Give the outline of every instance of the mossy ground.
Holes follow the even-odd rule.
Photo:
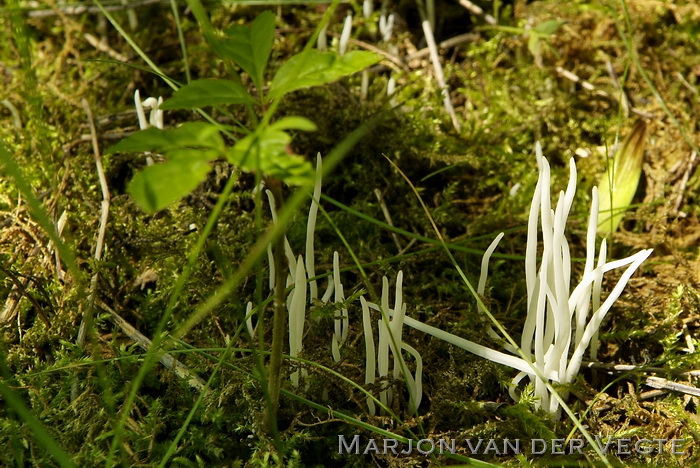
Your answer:
[[[653,246],[655,254],[632,280],[603,326],[601,363],[663,366],[662,377],[695,386],[695,378],[679,373],[699,367],[698,357],[688,351],[700,328],[698,186],[695,155],[684,134],[697,146],[700,10],[694,2],[628,0],[632,31],[618,2],[506,2],[500,5],[499,23],[514,28],[535,27],[550,19],[564,22],[533,56],[526,31],[492,28],[449,2],[438,2],[438,40],[472,32],[471,40],[443,51],[446,74],[462,129],[455,132],[446,114],[426,55],[393,72],[399,86],[393,111],[363,139],[324,184],[324,194],[380,221],[386,220],[374,191],[378,189],[396,227],[435,239],[429,220],[407,184],[383,156],[389,157],[413,181],[445,238],[481,252],[502,229],[508,232],[492,264],[486,303],[506,329],[517,335],[525,314],[523,262],[526,217],[537,176],[532,147],[538,139],[553,167],[555,188],[564,187],[569,157],[577,158],[579,187],[570,222],[572,255],[582,257],[590,190],[604,169],[606,149],[630,130],[635,118],[620,111],[607,63],[625,83],[628,102],[646,118],[648,134],[642,184],[619,232],[613,238],[613,257]],[[104,262],[92,261],[99,222],[101,197],[82,99],[87,99],[95,115],[100,146],[104,149],[136,128],[132,92],[168,96],[171,92],[156,75],[112,62],[85,39],[87,34],[104,40],[110,54],[143,63],[99,13],[72,15],[57,8],[47,17],[28,17],[25,2],[15,1],[3,9],[0,68],[0,137],[21,167],[34,192],[54,221],[67,214],[64,236],[86,278],[98,273],[98,298],[148,337],[153,333],[187,257],[228,177],[237,172],[224,161],[196,192],[169,209],[148,217],[126,193],[126,184],[145,162],[136,156],[114,155],[104,159],[112,197]],[[86,350],[75,343],[88,298],[86,287],[60,274],[53,247],[9,177],[0,178],[0,296],[6,304],[1,333],[4,378],[79,467],[105,463],[121,404],[140,365],[141,349],[121,332],[104,308],[99,308]],[[515,405],[505,390],[513,372],[407,328],[403,339],[421,352],[425,364],[424,399],[417,418],[407,413],[403,396],[393,406],[404,422],[367,415],[363,395],[344,382],[310,365],[308,387],[296,391],[307,399],[404,436],[409,429],[426,438],[454,438],[465,454],[464,439],[566,437],[573,426],[568,419],[554,421],[524,401]],[[367,269],[373,288],[403,269],[409,316],[498,349],[484,337],[483,320],[444,252],[375,226],[329,204],[323,205],[362,263],[378,262]],[[696,397],[674,392],[649,396],[645,370],[624,375],[584,371],[571,390],[570,405],[592,434],[638,438],[685,439],[686,454],[611,456],[612,463],[687,466],[700,461],[693,446],[700,434]],[[251,355],[234,351],[180,441],[172,462],[178,466],[267,465],[274,450],[261,424],[264,404]],[[326,154],[358,125],[392,106],[385,94],[390,63],[372,69],[368,100],[359,99],[359,75],[325,87],[297,92],[282,104],[281,112],[307,116],[318,124],[319,132],[297,136],[293,148],[302,155]],[[127,423],[119,456],[124,466],[158,464],[199,394],[169,370],[156,365],[142,385]],[[237,269],[256,239],[254,177],[243,173],[174,312],[173,324],[181,322]],[[327,466],[331,464],[408,466],[450,462],[444,458],[337,455],[337,434],[370,434],[298,401],[283,397],[279,418],[288,464]],[[351,307],[351,333],[340,364],[330,358],[331,311],[310,310],[303,357],[328,367],[358,383],[363,383],[364,348],[358,306]],[[128,32],[165,74],[185,81],[176,25],[169,5],[156,4],[133,9],[140,26]],[[254,297],[256,278],[252,276],[185,339],[198,349],[223,347],[241,324],[245,299]],[[29,426],[5,405],[0,410],[0,465],[52,464]],[[319,19],[324,6],[275,6],[278,27],[272,60],[274,68],[302,46]],[[193,78],[227,76],[206,45],[191,14],[181,14]],[[425,46],[413,3],[396,1],[397,24],[392,45],[401,57]],[[340,250],[344,266],[353,266],[331,224],[320,215],[316,232],[317,272],[329,271],[333,250]],[[478,457],[495,463],[549,465],[599,463],[592,452],[585,457]],[[217,27],[253,17],[262,8],[234,4],[208,6]],[[185,365],[206,379],[217,359],[193,352],[178,355]],[[296,251],[302,251],[306,217],[301,211],[287,234]],[[454,252],[471,281],[477,280],[480,255]],[[556,66],[570,70],[606,94],[588,90],[556,73]],[[343,276],[347,295],[365,286],[355,268]],[[331,29],[338,34],[346,8],[361,12],[360,1],[342,6]],[[376,28],[368,22],[354,37],[375,44]],[[167,125],[195,118],[191,113],[166,113]],[[653,84],[657,97],[632,59],[634,53]],[[120,24],[129,24],[126,12],[114,13]],[[235,346],[247,349],[251,344],[241,337]],[[632,52],[620,33],[631,35]]]

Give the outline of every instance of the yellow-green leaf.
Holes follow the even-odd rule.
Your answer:
[[[638,120],[620,148],[616,153],[613,159],[609,162],[608,167],[601,180],[598,188],[599,200],[598,234],[602,236],[607,236],[616,231],[634,197],[641,175],[645,143],[646,125],[642,120]]]

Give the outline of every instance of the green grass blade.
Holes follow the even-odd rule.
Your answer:
[[[177,2],[176,0],[170,0],[171,7],[172,9],[178,36],[178,40],[181,47],[183,63],[185,70],[186,79],[187,83],[191,83],[191,74],[188,54],[187,50],[187,46],[184,35],[180,18]]]
[[[35,418],[31,411],[22,400],[5,382],[0,381],[0,394],[6,405],[14,411],[17,415],[29,427],[38,443],[43,446],[55,461],[62,467],[76,467],[66,452],[58,444],[46,428],[39,420]]]
[[[93,0],[100,10],[119,33],[139,56],[148,64],[155,73],[159,74],[172,89],[178,89],[176,82],[170,78],[156,65],[126,31],[107,10],[99,0]]]

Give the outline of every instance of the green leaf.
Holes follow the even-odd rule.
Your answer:
[[[259,170],[265,175],[279,178],[289,185],[305,185],[313,182],[314,172],[312,165],[302,157],[292,153],[288,146],[291,140],[290,136],[284,131],[270,127],[259,133],[257,132],[240,139],[229,152],[228,157],[229,161],[248,171],[255,171]]]
[[[528,49],[533,56],[535,61],[535,65],[540,68],[542,67],[542,40],[539,35],[531,34],[530,33],[528,41]]]
[[[292,129],[306,131],[317,131],[317,126],[313,122],[306,118],[299,116],[288,116],[284,117],[270,125],[271,129],[279,130],[283,130]]]
[[[160,108],[164,110],[187,109],[197,108],[230,104],[243,104],[254,103],[253,99],[240,83],[228,80],[206,79],[193,81],[193,82],[180,88],[171,98],[164,102]]]
[[[360,71],[380,61],[381,57],[371,52],[363,51],[353,51],[341,56],[333,52],[322,52],[316,49],[308,49],[292,57],[278,70],[273,79],[268,96],[274,99],[296,90],[326,84]]]
[[[223,155],[225,145],[217,127],[211,124],[200,122],[187,122],[177,128],[163,130],[153,127],[135,133],[108,149],[105,154],[120,152],[145,152],[150,151],[165,154],[174,150],[186,148],[197,149],[207,149],[214,150]]]
[[[533,28],[533,30],[540,34],[549,36],[555,33],[565,22],[561,20],[547,20]]]
[[[271,52],[274,37],[275,15],[269,11],[263,11],[254,21],[251,26],[241,25],[235,25],[226,30],[227,38],[219,40],[217,46],[220,55],[233,61],[249,74],[256,86],[261,89],[264,83],[264,74]]]
[[[205,157],[198,157],[200,152],[189,154],[196,157],[186,157],[182,153],[166,162],[148,166],[134,176],[128,186],[127,191],[145,212],[152,213],[162,209],[193,191],[206,177],[211,168]]]
[[[555,33],[565,22],[560,20],[549,20],[539,24],[530,30],[529,29],[528,49],[533,56],[537,67],[542,68],[542,54],[543,40],[545,40],[551,35]]]
[[[607,236],[616,231],[635,195],[639,181],[641,177],[645,144],[646,124],[640,119],[636,123],[631,132],[624,141],[621,147],[610,162],[606,171],[603,175],[598,187],[599,201],[598,235]]]

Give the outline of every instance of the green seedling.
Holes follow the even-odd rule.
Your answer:
[[[238,25],[228,29],[223,37],[207,34],[214,51],[222,60],[236,65],[251,78],[258,92],[252,95],[243,85],[238,74],[229,80],[200,79],[183,86],[159,108],[163,110],[199,109],[211,106],[241,105],[253,109],[258,126],[242,129],[248,134],[228,146],[220,133],[231,134],[226,127],[215,122],[187,122],[175,128],[163,129],[151,128],[137,132],[108,149],[107,153],[126,152],[153,152],[165,156],[165,161],[146,168],[137,173],[128,187],[128,191],[145,211],[151,213],[165,208],[190,193],[205,179],[212,168],[211,161],[224,158],[244,171],[257,172],[264,177],[274,177],[291,186],[312,186],[314,175],[312,165],[301,156],[293,153],[288,147],[292,139],[289,130],[316,131],[316,124],[303,117],[285,117],[273,122],[275,111],[281,99],[295,90],[326,84],[355,73],[379,61],[379,56],[371,52],[353,51],[340,57],[336,53],[307,49],[293,56],[277,70],[266,93],[265,88],[268,63],[274,39],[274,14],[267,11],[260,14],[250,26]]]

